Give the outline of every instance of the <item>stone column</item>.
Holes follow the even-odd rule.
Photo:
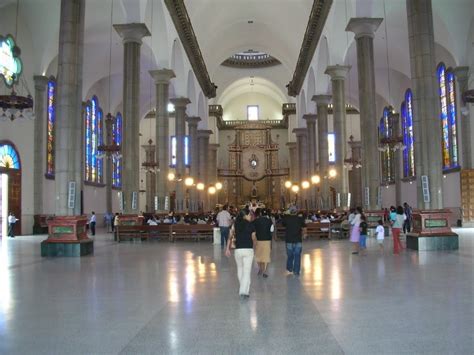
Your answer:
[[[112,213],[112,196],[113,174],[113,157],[107,154],[104,161],[105,165],[106,197],[106,212]],[[110,113],[106,116],[104,124],[105,128],[104,132],[105,137],[104,141],[106,146],[110,146],[114,144],[113,139],[113,126],[115,119]]]
[[[83,144],[82,133],[83,122],[82,117],[82,83],[85,0],[61,0],[61,7],[59,37],[57,92],[56,110],[55,165],[55,187],[56,201],[55,212],[57,216],[74,215],[79,215],[81,211],[81,201],[80,193],[83,180],[82,157],[82,148]],[[75,199],[74,208],[69,208],[68,203],[69,182],[75,182]]]
[[[364,201],[365,208],[371,210],[379,209],[378,200],[378,190],[380,187],[380,180],[379,153],[377,149],[378,143],[378,122],[376,110],[376,94],[374,64],[374,55],[373,40],[375,32],[383,20],[382,18],[352,18],[346,27],[346,31],[350,31],[355,33],[357,52],[359,99],[361,126],[362,154],[362,171],[363,187],[369,191],[369,203],[367,206]]]
[[[442,169],[440,115],[438,87],[436,76],[435,49],[434,41],[433,18],[431,0],[406,0],[407,9],[410,59],[413,90],[413,125],[415,140],[414,144],[417,184],[418,205],[419,209],[439,209],[443,207],[442,190],[443,184]],[[422,176],[427,176],[429,185],[430,201],[424,203],[422,184]]]
[[[45,132],[44,128],[47,120],[47,96],[48,78],[44,76],[34,75],[35,93],[34,109],[35,115],[35,127],[34,150],[34,202],[33,215],[42,214],[43,210],[43,181],[44,177],[43,172],[46,166],[44,156],[45,158],[45,147],[43,143],[44,142]]]
[[[156,192],[155,185],[155,172],[150,169],[146,173],[146,212],[151,213],[155,211],[154,201],[154,197]],[[155,166],[155,150],[156,148],[151,139],[150,139],[146,145],[142,145],[142,147],[145,151],[145,162],[144,167],[148,167],[151,168]]]
[[[122,39],[124,46],[123,95],[123,109],[122,113],[123,121],[123,132],[122,155],[123,166],[122,175],[122,191],[124,203],[124,214],[138,213],[139,199],[139,183],[140,179],[139,174],[140,168],[139,153],[140,87],[140,61],[142,38],[151,35],[145,24],[141,23],[133,23],[131,24],[124,24],[114,25],[115,29]],[[135,209],[132,209],[132,197],[134,192],[137,196],[137,205]]]
[[[328,105],[331,100],[331,95],[316,95],[311,98],[316,104],[317,109],[318,129],[318,152],[319,170],[320,182],[321,204],[321,210],[327,210],[330,208],[329,188],[328,176],[329,164],[328,133]]]
[[[361,168],[353,165],[351,175],[352,176],[351,181],[350,191],[352,196],[351,201],[351,207],[362,206],[363,201],[362,200],[362,183]],[[355,141],[354,142],[352,138],[349,143],[351,150],[351,157],[354,162],[361,162],[361,141]]]
[[[177,178],[185,179],[186,169],[184,158],[185,151],[184,140],[186,133],[185,125],[186,111],[186,107],[191,101],[187,98],[181,97],[172,99],[169,101],[175,105],[175,126],[176,148],[176,165],[175,169]],[[176,183],[176,202],[178,211],[183,211],[185,206],[184,207],[185,191],[184,180]]]
[[[289,180],[293,181],[297,181],[298,169],[299,169],[298,164],[297,146],[296,142],[289,142],[286,144],[289,150],[289,156],[288,167],[290,172],[289,176]]]
[[[461,158],[461,166],[465,169],[472,169],[473,165],[472,157],[473,145],[473,141],[471,138],[471,127],[469,105],[465,103],[462,98],[462,94],[468,89],[469,67],[467,66],[463,66],[454,68],[456,80],[456,91],[457,113],[458,127],[460,128],[461,136],[461,144],[460,148]]]
[[[159,170],[155,175],[156,194],[158,201],[158,212],[165,212],[165,202],[166,198],[169,194],[168,181],[167,177],[170,163],[169,160],[169,120],[168,113],[169,91],[169,81],[176,76],[173,71],[169,69],[163,69],[159,70],[154,70],[149,72],[155,82],[156,90],[156,118],[155,129],[156,145],[155,156],[157,159]]]
[[[394,148],[391,148],[393,152],[394,175],[395,179],[395,186],[396,206],[400,206],[403,204],[402,197],[402,182],[403,174],[402,159],[403,150],[400,149],[394,150]],[[400,116],[397,112],[397,114],[392,114],[393,130],[393,137],[402,137],[401,130]]]
[[[190,167],[190,175],[194,180],[197,183],[199,179],[199,160],[200,158],[198,152],[197,125],[202,119],[199,117],[187,117],[186,120],[188,124],[189,141]],[[191,205],[191,210],[196,212],[197,208],[198,196],[198,191],[193,188],[190,193]]]
[[[211,181],[210,180],[209,167],[208,163],[209,141],[210,136],[213,132],[210,130],[197,130],[198,142],[198,149],[200,158],[199,161],[199,175],[200,181],[204,183],[207,188],[201,193],[201,197],[204,204],[204,210],[207,211],[209,207],[208,198],[208,194],[207,189],[210,185]]]
[[[349,190],[348,173],[344,166],[344,160],[346,157],[347,152],[346,131],[346,113],[345,90],[345,79],[351,67],[336,65],[336,66],[327,66],[325,73],[331,77],[332,89],[333,113],[333,122],[335,142],[335,163],[334,168],[337,174],[335,178],[335,185],[336,193],[340,193],[340,198],[341,206],[336,207],[343,207],[347,206],[347,194]]]
[[[218,144],[208,144],[208,179],[211,185],[215,185],[218,181],[217,166],[217,155],[218,149],[220,145]],[[214,209],[216,204],[218,203],[218,199],[219,191],[216,191],[216,193],[214,196],[210,196],[210,209]]]
[[[308,174],[307,178],[309,178],[316,173],[316,121],[317,117],[316,114],[306,114],[302,116],[306,123],[307,127],[308,145],[308,151],[307,155],[308,159]],[[316,195],[316,188],[311,187],[309,193],[309,205],[311,209],[315,209]]]
[[[299,194],[300,198],[298,208],[306,208],[305,199],[306,201],[306,194],[301,187],[301,183],[303,180],[308,178],[308,161],[307,157],[308,147],[307,149],[308,143],[307,128],[296,128],[292,131],[296,136],[297,150],[299,171],[298,172],[297,181],[293,181],[300,186],[300,190]]]

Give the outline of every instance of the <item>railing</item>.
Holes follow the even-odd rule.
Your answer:
[[[282,106],[282,115],[284,116],[293,115],[291,114],[296,114],[296,104],[294,103],[284,103]]]
[[[237,127],[252,123],[263,124],[269,126],[274,129],[288,129],[288,118],[284,117],[283,119],[279,120],[269,120],[271,119],[253,121],[245,120],[223,120],[222,118],[218,118],[217,122],[217,126],[219,130],[234,129]]]
[[[230,169],[218,169],[218,176],[221,177],[238,177],[243,176],[243,172],[242,170]],[[271,171],[267,171],[264,177],[275,176],[285,176],[289,175],[289,168],[280,168],[278,169],[272,169]]]
[[[212,116],[218,118],[222,118],[223,113],[223,109],[221,105],[209,105],[209,116]]]

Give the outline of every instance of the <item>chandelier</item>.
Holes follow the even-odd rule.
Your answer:
[[[8,119],[12,121],[18,118],[20,119],[25,118],[30,119],[34,119],[35,116],[33,110],[33,97],[29,94],[26,96],[18,95],[13,88],[10,95],[0,95],[0,119],[4,121]]]
[[[110,113],[108,113],[105,120],[106,134],[106,138],[105,140],[106,144],[99,145],[96,149],[100,152],[96,157],[103,158],[101,157],[114,158],[121,158],[121,152],[120,154],[121,149],[119,145],[115,144],[113,137],[114,133],[114,127],[116,123],[116,118]]]
[[[344,159],[344,165],[348,170],[352,170],[353,168],[358,169],[362,167],[362,165],[361,160],[354,157],[354,147],[356,143],[354,140],[354,138],[352,134],[349,138],[349,142],[348,142],[352,149],[352,153],[350,158],[348,158]]]
[[[141,164],[144,170],[148,172],[150,172],[155,173],[159,171],[158,164],[155,159],[154,152],[153,140],[150,138],[148,141],[148,146],[144,146],[146,151],[146,160]]]

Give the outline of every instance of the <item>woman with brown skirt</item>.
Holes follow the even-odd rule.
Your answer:
[[[256,244],[255,254],[255,258],[259,268],[258,275],[263,275],[264,279],[268,277],[267,270],[268,265],[271,261],[271,244],[273,228],[273,224],[271,220],[267,210],[256,209],[255,214],[256,218],[253,223],[255,227],[257,243]]]

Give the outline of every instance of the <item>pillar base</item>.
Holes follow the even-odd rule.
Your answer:
[[[89,239],[84,239],[79,241],[73,242],[52,242],[48,240],[44,240],[41,244],[41,257],[79,257],[88,255],[93,254],[94,250],[94,244],[93,240]]]

